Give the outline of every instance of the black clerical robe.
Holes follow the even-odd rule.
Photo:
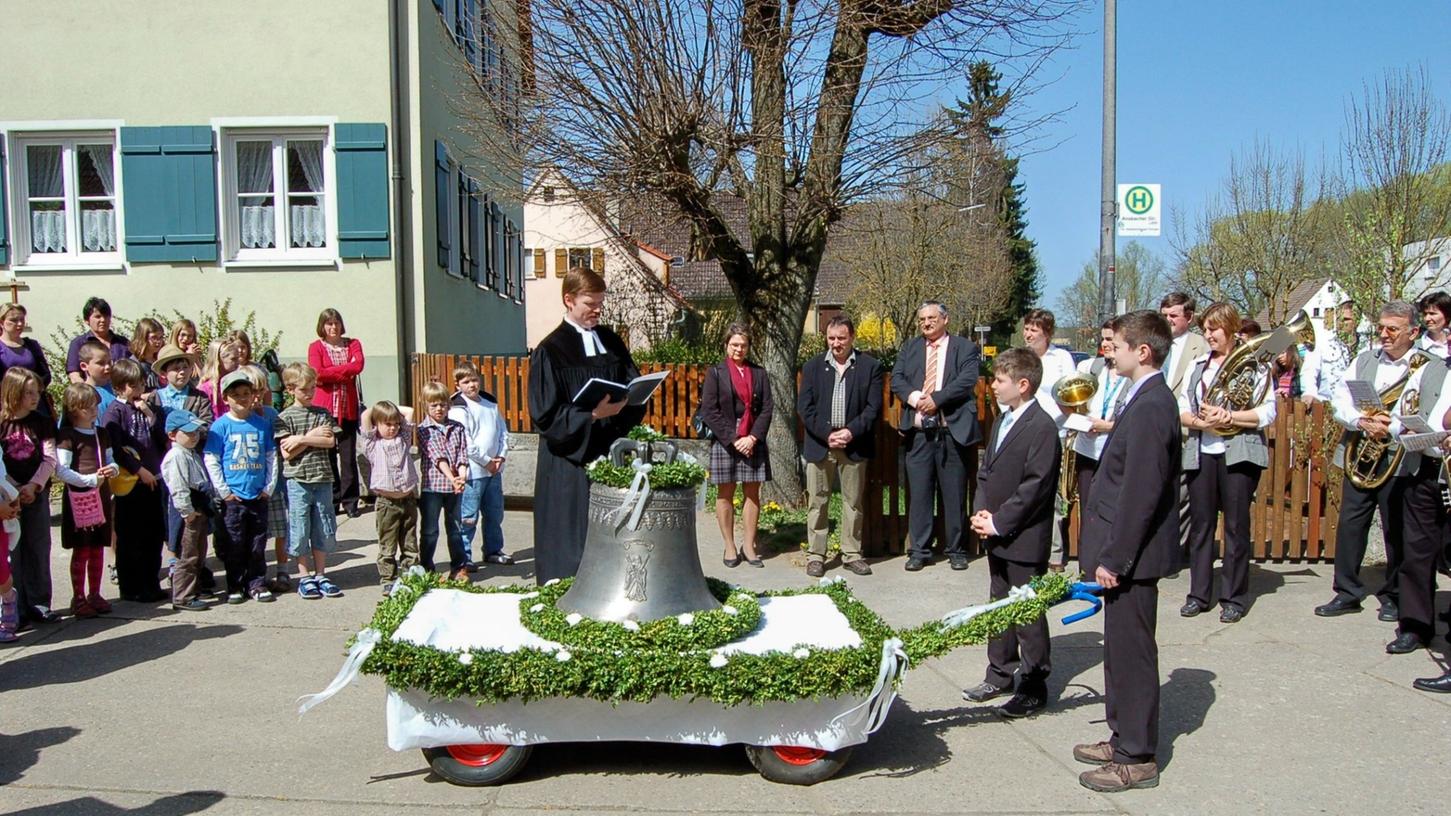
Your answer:
[[[626,383],[640,374],[620,336],[602,326],[596,330],[606,352],[587,358],[581,335],[571,324],[564,322],[541,341],[532,353],[528,394],[531,417],[540,436],[534,492],[534,550],[536,582],[575,576],[583,553],[588,521],[589,484],[583,467],[608,452],[611,443],[627,434],[644,416],[645,406],[628,407],[610,419],[596,421],[590,416],[594,406],[576,406],[570,400],[591,377]]]

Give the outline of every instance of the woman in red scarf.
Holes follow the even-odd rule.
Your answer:
[[[756,551],[757,526],[760,509],[760,486],[771,478],[766,436],[773,410],[770,386],[765,370],[747,360],[751,344],[750,329],[736,322],[727,329],[724,361],[708,370],[703,387],[700,416],[714,435],[710,450],[710,481],[717,486],[716,516],[725,545],[724,565],[735,568],[743,559],[753,567],[764,567]],[[733,500],[737,483],[741,483],[744,494],[743,510],[744,544],[738,551],[735,541]]]

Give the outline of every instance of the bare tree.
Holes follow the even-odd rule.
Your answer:
[[[1129,241],[1116,255],[1115,291],[1119,298],[1125,302],[1125,310],[1155,309],[1168,283],[1165,261],[1139,241]],[[1081,333],[1072,339],[1080,349],[1089,350],[1096,346],[1099,326],[1100,293],[1097,256],[1086,261],[1077,280],[1058,296],[1055,316],[1059,326],[1077,328]]]
[[[718,259],[735,295],[739,312],[757,331],[757,354],[769,373],[778,408],[769,437],[777,494],[789,501],[801,500],[794,412],[796,355],[828,232],[849,202],[862,199],[896,175],[936,108],[937,95],[962,76],[973,58],[1033,66],[1068,37],[1063,26],[1082,0],[593,0],[536,0],[528,4],[533,90],[521,137],[530,166],[554,165],[606,199],[649,192],[663,197],[690,222],[697,256]],[[734,233],[715,199],[724,192],[748,201],[748,235]],[[480,137],[497,140],[497,115],[479,116]],[[478,98],[483,108],[499,104],[487,92]]]
[[[1339,257],[1343,266],[1336,278],[1361,310],[1372,315],[1384,302],[1420,294],[1409,289],[1430,258],[1442,249],[1441,240],[1451,236],[1451,184],[1447,184],[1445,163],[1451,158],[1451,118],[1444,103],[1434,92],[1428,73],[1423,69],[1386,72],[1377,82],[1365,84],[1361,97],[1348,102],[1341,168],[1336,180],[1343,210]],[[1432,275],[1429,286],[1444,285],[1445,279]]]
[[[1298,152],[1279,153],[1262,142],[1232,157],[1221,195],[1212,199],[1186,230],[1182,221],[1177,225],[1174,243],[1178,259],[1175,286],[1205,301],[1229,301],[1248,316],[1266,310],[1272,324],[1288,318],[1288,296],[1301,282],[1326,273],[1325,233],[1320,217],[1324,210],[1308,185],[1304,159]]]

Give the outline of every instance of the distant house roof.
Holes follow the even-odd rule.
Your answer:
[[[1328,276],[1305,280],[1291,291],[1287,303],[1286,315],[1292,317],[1300,310],[1306,307],[1313,297],[1321,291],[1332,279]],[[1264,308],[1253,318],[1267,330],[1271,327],[1268,308]]]

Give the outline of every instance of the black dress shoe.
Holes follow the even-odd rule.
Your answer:
[[[1398,607],[1396,603],[1389,601],[1385,601],[1381,606],[1377,615],[1378,620],[1384,622],[1394,622],[1398,621]]]
[[[1438,693],[1451,693],[1451,671],[1437,678],[1420,678],[1413,681],[1413,687],[1420,690]]]
[[[966,689],[962,693],[963,699],[969,702],[980,703],[999,697],[1008,695],[1012,693],[1012,686],[1000,687],[984,682],[976,686]]]
[[[1409,632],[1402,632],[1393,641],[1386,645],[1385,649],[1388,654],[1408,654],[1417,651],[1426,645],[1420,636]]]
[[[1314,610],[1315,615],[1322,617],[1332,617],[1350,613],[1359,613],[1362,609],[1360,602],[1337,596],[1328,603],[1318,606]]]
[[[950,557],[950,568],[956,571],[960,571],[968,569],[968,558],[965,556],[955,555]]]
[[[1191,618],[1208,611],[1209,607],[1202,605],[1195,601],[1189,600],[1180,608],[1179,613],[1182,617]]]
[[[1013,719],[1029,717],[1046,707],[1046,696],[1026,693],[1019,691],[1007,702],[997,709],[998,713],[1005,717]]]
[[[920,571],[926,566],[927,562],[926,560],[915,558],[909,558],[905,565],[905,571]]]
[[[723,565],[728,568],[735,568],[742,562],[743,558],[738,550],[731,558],[723,557]]]
[[[1234,607],[1224,607],[1221,611],[1219,619],[1221,623],[1231,624],[1238,622],[1243,619],[1244,615],[1243,611]]]

